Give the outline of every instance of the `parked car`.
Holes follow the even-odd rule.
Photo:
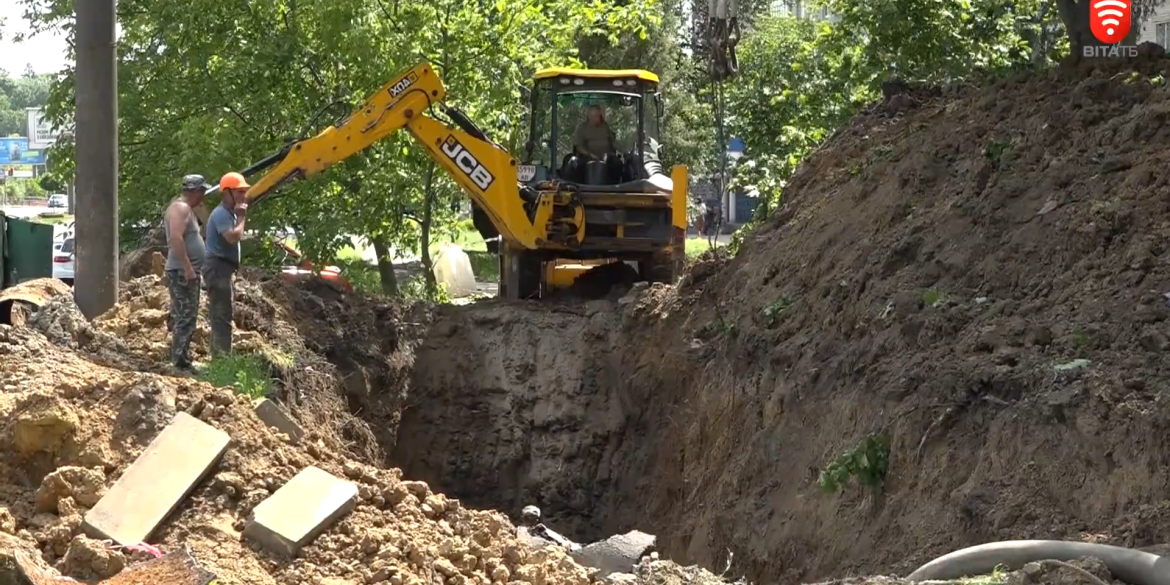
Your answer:
[[[62,194],[52,194],[48,200],[48,207],[53,208],[64,208],[68,207],[68,200],[66,195]]]
[[[60,242],[54,244],[53,253],[53,277],[61,280],[72,287],[74,280],[74,238],[70,235]]]

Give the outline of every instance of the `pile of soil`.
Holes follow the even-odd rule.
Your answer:
[[[361,361],[343,364],[351,368],[343,372],[320,352],[320,338],[339,334],[337,329],[348,324],[336,322],[336,294],[325,283],[313,282],[304,288],[289,286],[273,275],[249,270],[235,282],[233,350],[261,356],[276,376],[276,392],[270,397],[283,403],[303,425],[322,430],[328,429],[331,447],[365,461],[381,461],[383,452],[371,430],[350,414],[354,410],[344,390],[347,379],[345,374],[363,367],[375,372],[390,396],[392,388],[400,387],[391,362],[397,350],[394,310],[384,303],[367,303],[360,297],[346,303],[347,319],[385,328],[375,334],[351,326],[346,336],[350,343],[367,348],[364,353],[353,353]],[[90,323],[85,320],[68,294],[56,297],[37,311],[33,325],[57,345],[81,352],[96,363],[123,370],[181,376],[170,364],[169,298],[165,279],[152,273],[121,284],[118,305]],[[206,295],[203,294],[190,356],[198,362],[209,360],[209,327],[206,315]]]
[[[400,472],[355,462],[329,447],[325,437],[310,428],[301,448],[291,445],[266,427],[253,415],[250,399],[200,382],[102,367],[61,349],[30,329],[0,328],[0,367],[11,373],[0,396],[0,420],[5,420],[0,447],[0,487],[6,507],[0,509],[0,532],[13,534],[41,551],[43,558],[69,576],[85,579],[111,577],[129,562],[126,554],[80,535],[81,518],[178,410],[188,412],[231,435],[233,444],[211,479],[201,484],[151,541],[165,550],[190,549],[196,560],[226,583],[256,584],[321,582],[340,583],[430,583],[435,572],[463,583],[525,582],[589,583],[584,570],[555,550],[532,552],[515,540],[512,527],[502,514],[467,510],[456,501],[434,493],[422,482],[403,481]],[[309,464],[357,482],[361,488],[358,507],[290,563],[279,562],[239,537],[247,512]]]
[[[693,333],[710,351],[678,359],[687,340],[641,358],[683,373],[654,380],[677,408],[659,421],[655,473],[678,477],[678,499],[640,502],[655,512],[654,528],[669,539],[671,556],[714,566],[729,549],[748,577],[820,578],[848,573],[906,572],[935,556],[969,545],[1016,538],[1088,540],[1140,547],[1170,540],[1169,476],[1161,433],[1170,422],[1167,404],[1170,268],[1162,258],[1170,245],[1170,177],[1161,171],[1168,135],[1170,61],[1144,58],[1019,75],[982,88],[961,88],[898,112],[878,107],[856,120],[805,162],[785,190],[786,205],[720,270],[690,292],[703,311],[682,313],[671,325]],[[818,474],[829,462],[874,432],[891,438],[889,475],[881,489],[862,488],[854,481],[839,495],[819,493]]]
[[[535,548],[516,538],[516,530],[505,515],[492,511],[477,511],[384,464],[383,445],[393,447],[413,359],[411,347],[401,338],[442,327],[427,306],[405,309],[377,299],[347,295],[320,281],[291,286],[262,272],[245,272],[236,283],[236,350],[266,357],[278,378],[278,393],[270,397],[284,403],[307,433],[298,443],[266,427],[253,413],[253,399],[179,374],[168,367],[167,294],[161,278],[147,274],[122,285],[119,305],[92,322],[85,321],[65,289],[47,287],[50,296],[23,326],[0,325],[0,371],[6,371],[0,404],[0,580],[21,554],[66,576],[86,580],[108,579],[147,557],[145,552],[121,549],[82,535],[81,519],[177,412],[184,411],[229,434],[234,442],[213,473],[179,507],[150,540],[165,552],[186,551],[222,583],[362,585],[369,583],[410,584],[590,584],[590,573],[557,547]],[[272,556],[240,535],[251,510],[309,464],[359,484],[358,507],[302,551],[292,563]],[[699,568],[655,560],[640,566],[631,583],[675,583],[673,575],[685,575],[689,582],[713,585],[724,581]],[[196,357],[205,357],[207,333],[204,313],[193,348]],[[377,431],[353,412],[382,421]],[[44,583],[64,583],[50,575]]]
[[[1170,175],[1160,172],[1170,131],[1170,61],[1146,57],[1016,75],[985,87],[958,85],[876,105],[810,155],[786,188],[785,205],[728,258],[711,257],[694,266],[678,287],[636,289],[617,302],[504,305],[489,303],[444,312],[416,348],[410,394],[391,461],[448,493],[506,510],[524,500],[556,511],[557,526],[579,541],[636,527],[659,536],[658,549],[674,560],[729,570],[757,582],[804,582],[849,574],[904,574],[937,556],[971,545],[1010,539],[1063,539],[1139,547],[1170,541],[1170,471],[1160,432],[1170,426],[1169,319]],[[888,471],[882,484],[870,488],[847,476],[840,492],[825,493],[819,478],[830,462],[872,436],[889,438]]]

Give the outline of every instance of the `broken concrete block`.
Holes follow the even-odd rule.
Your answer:
[[[174,419],[147,447],[144,451],[94,507],[86,514],[82,528],[90,536],[99,539],[110,539],[123,546],[145,542],[150,535],[217,463],[228,447],[231,439],[227,434],[183,412],[179,412]]]
[[[303,470],[254,509],[253,518],[244,529],[243,536],[258,542],[270,551],[291,557],[341,517],[353,510],[358,492],[358,485],[334,476],[319,468],[310,466]]]
[[[255,402],[254,409],[255,414],[266,424],[276,430],[289,436],[293,443],[298,443],[304,435],[303,429],[291,417],[286,411],[277,404],[267,399],[261,399]]]
[[[652,551],[656,543],[656,536],[634,530],[625,534],[612,536],[607,539],[590,544],[570,553],[570,556],[580,564],[584,566],[598,569],[597,578],[602,579],[613,573],[630,573],[643,555]]]

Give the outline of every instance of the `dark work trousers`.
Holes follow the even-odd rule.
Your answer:
[[[232,279],[239,265],[217,256],[209,256],[205,262],[202,274],[208,296],[208,314],[211,332],[211,352],[213,356],[228,355],[231,351],[231,345],[233,314],[233,298]]]
[[[198,273],[193,279],[188,280],[181,270],[166,270],[170,300],[170,313],[172,329],[171,350],[171,361],[177,367],[189,367],[191,363],[189,357],[189,348],[196,329],[196,321],[198,312],[200,295],[200,277]]]

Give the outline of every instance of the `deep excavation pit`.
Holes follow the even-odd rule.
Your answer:
[[[539,505],[549,526],[579,542],[588,542],[634,528],[646,529],[642,516],[625,514],[615,494],[632,464],[645,456],[637,450],[646,445],[646,430],[638,427],[650,397],[643,386],[629,379],[630,350],[622,333],[621,316],[608,301],[594,301],[584,305],[551,308],[537,304],[519,308],[496,304],[442,310],[430,331],[415,350],[410,397],[402,410],[397,442],[389,458],[409,476],[425,480],[477,507],[501,510],[515,516],[525,504]]]

